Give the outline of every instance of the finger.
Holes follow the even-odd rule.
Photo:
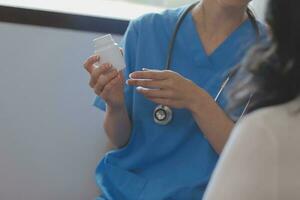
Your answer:
[[[129,77],[132,79],[147,79],[162,80],[166,79],[170,76],[169,75],[166,71],[154,70],[149,70],[145,71],[137,71],[130,74]]]
[[[92,72],[95,68],[94,63],[95,65],[95,63],[100,61],[100,56],[95,55],[90,57],[85,61],[84,65],[85,69],[91,74],[92,74]]]
[[[120,83],[120,81],[121,81],[119,76],[118,76],[114,78],[109,82],[109,83],[105,85],[103,89],[101,94],[99,94],[103,97],[105,97],[109,95],[109,94],[116,85]]]
[[[140,86],[146,88],[154,88],[161,89],[165,88],[166,85],[164,81],[163,80],[161,81],[154,80],[148,79],[129,79],[128,81],[127,79],[127,84],[131,86]]]
[[[123,69],[122,71],[121,69],[120,71],[118,71],[120,80],[123,84],[125,82],[124,73]]]
[[[111,71],[104,75],[100,75],[100,77],[99,77],[97,82],[94,88],[94,89],[97,95],[98,94],[102,93],[103,90],[106,85],[113,79],[118,76],[118,74],[117,69],[116,71],[115,69]]]
[[[98,81],[100,75],[104,74],[110,71],[111,69],[112,71],[112,65],[110,64],[104,64],[99,67],[94,69],[91,74],[90,85],[93,88]]]
[[[137,86],[137,91],[141,94],[147,97],[148,98],[173,98],[172,92],[168,90],[154,89],[144,88],[139,86],[138,88]]]

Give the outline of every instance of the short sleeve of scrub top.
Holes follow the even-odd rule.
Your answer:
[[[153,111],[157,105],[135,91],[135,88],[126,86],[125,91],[127,108],[132,122],[132,129],[130,141],[124,148],[108,152],[100,162],[96,170],[96,181],[102,192],[101,200],[197,200],[201,199],[219,156],[214,150],[201,131],[190,112],[185,109],[173,109],[173,119],[170,124],[163,126],[156,124],[153,119]],[[184,20],[177,35],[171,67],[171,70],[175,71],[192,81],[209,93],[212,97],[216,96],[227,74],[235,65],[239,63],[251,45],[257,41],[257,35],[250,21],[246,21],[239,27],[210,55],[206,54],[194,23],[191,13],[189,13]],[[131,22],[123,40],[126,64],[125,77],[128,78],[128,73],[146,68],[163,70],[167,54],[168,45],[176,22],[185,7],[169,10],[162,13],[145,15]],[[94,104],[104,110],[105,105],[98,97]],[[222,94],[218,103],[223,109],[227,102]],[[262,25],[260,25],[261,33],[265,32]]]

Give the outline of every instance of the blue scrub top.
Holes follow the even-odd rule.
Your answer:
[[[173,119],[171,123],[165,126],[157,125],[153,119],[153,111],[157,105],[136,92],[134,87],[125,86],[126,101],[127,107],[133,126],[130,140],[127,147],[107,153],[96,170],[96,180],[104,195],[98,199],[113,200],[163,200],[167,199],[186,200],[201,199],[213,170],[218,159],[218,155],[214,150],[197,125],[191,113],[185,109],[173,109]],[[194,23],[191,13],[186,16],[181,26],[176,39],[171,69],[191,80],[205,90],[214,98],[217,94],[228,71],[240,61],[252,43],[256,41],[256,33],[250,21],[246,21],[239,27],[208,57],[205,52]],[[140,70],[144,67],[163,70],[167,54],[167,48],[177,20],[180,14],[186,7],[168,10],[160,14],[149,14],[141,17],[131,22],[124,37],[123,45],[127,67],[125,71],[125,77],[128,78],[128,74],[134,71]],[[94,105],[105,111],[105,103],[98,97]],[[222,107],[226,106],[225,98],[221,97],[218,102]],[[261,23],[259,28],[263,29]]]

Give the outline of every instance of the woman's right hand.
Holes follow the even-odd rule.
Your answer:
[[[91,77],[90,80],[90,87],[93,88],[95,93],[103,99],[110,108],[116,109],[121,108],[125,105],[123,87],[124,89],[125,82],[124,77],[122,71],[118,71],[110,64],[104,64],[99,67],[94,66],[98,61],[99,63],[100,57],[98,56],[90,56],[92,57],[88,58],[84,64],[85,69],[88,71]]]

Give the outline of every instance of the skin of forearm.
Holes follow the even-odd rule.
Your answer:
[[[131,131],[131,124],[127,110],[125,105],[119,108],[115,108],[110,106],[107,106],[104,122],[104,128],[107,135],[113,145],[117,148],[121,148],[125,146],[128,142],[130,137]]]
[[[219,154],[221,153],[227,141],[234,126],[234,123],[219,106],[213,99],[209,94],[205,93],[205,94],[201,93],[200,95],[195,95],[195,102],[190,109],[197,124],[216,152]]]

